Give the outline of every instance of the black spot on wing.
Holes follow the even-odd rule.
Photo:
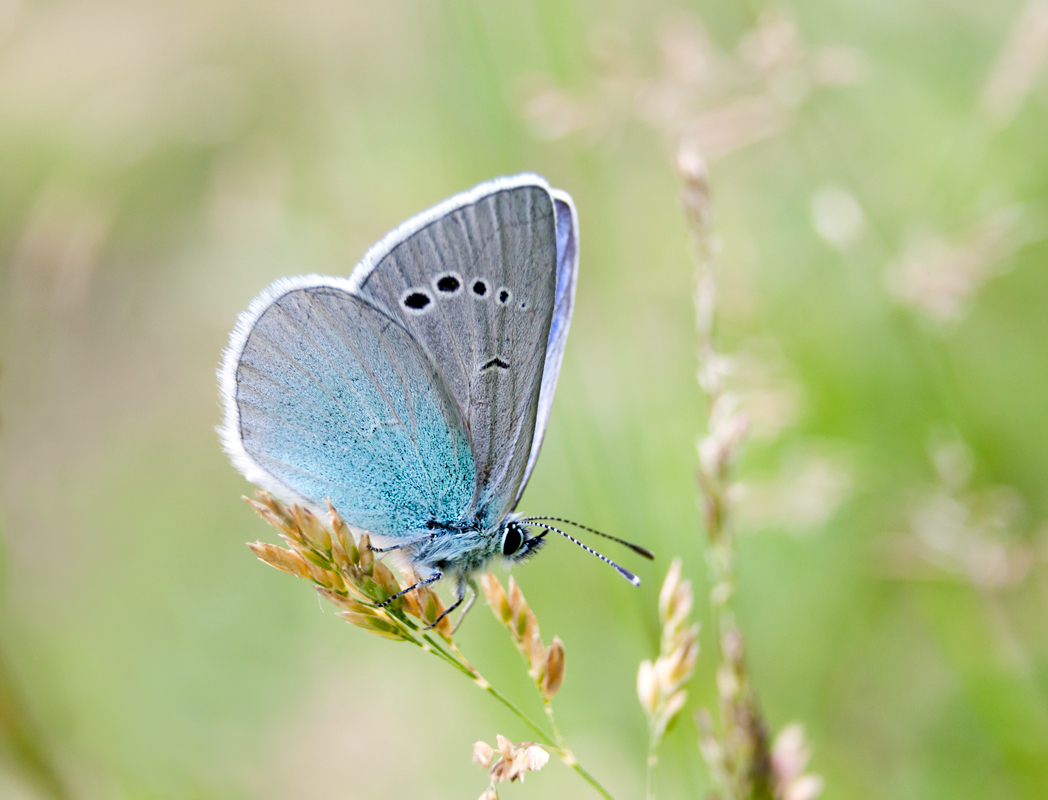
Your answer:
[[[426,293],[418,291],[413,291],[404,296],[402,302],[406,309],[416,312],[422,311],[433,301]]]
[[[436,288],[440,293],[451,294],[457,293],[461,286],[461,279],[456,273],[450,272],[438,277],[435,283]]]

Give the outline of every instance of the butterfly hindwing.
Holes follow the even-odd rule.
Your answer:
[[[352,294],[348,280],[309,276],[275,284],[241,317],[223,368],[223,394],[226,404],[226,422],[222,432],[226,448],[248,477],[286,499],[322,506],[328,497],[346,519],[377,534],[398,537],[421,533],[429,520],[466,520],[475,494],[475,468],[464,423],[433,363],[403,327]]]
[[[568,324],[574,288],[574,254],[565,260],[571,264],[561,271],[558,244],[574,246],[574,217],[569,205],[555,199],[547,184],[536,176],[519,176],[486,183],[406,223],[369,252],[350,280],[361,298],[398,321],[431,359],[458,408],[470,440],[476,471],[475,509],[482,526],[494,526],[515,505],[534,460],[548,414]]]

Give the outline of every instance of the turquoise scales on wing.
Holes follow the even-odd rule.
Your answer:
[[[317,507],[327,499],[353,524],[384,536],[399,537],[424,530],[429,520],[467,521],[474,489],[474,464],[462,418],[442,388],[434,367],[409,334],[375,309],[341,289],[323,286],[287,292],[266,309],[252,330],[237,370],[237,397],[243,446],[264,469]]]

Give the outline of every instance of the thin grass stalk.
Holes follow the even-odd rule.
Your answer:
[[[700,715],[703,750],[714,778],[726,800],[770,800],[773,796],[773,775],[768,730],[759,709],[745,663],[744,640],[735,623],[731,602],[735,589],[735,544],[730,522],[730,501],[731,471],[748,429],[748,419],[724,384],[726,358],[717,352],[715,340],[717,297],[715,260],[716,244],[711,228],[712,209],[706,165],[696,147],[683,143],[678,154],[677,169],[683,183],[681,201],[686,214],[695,273],[694,286],[699,383],[709,402],[707,433],[698,443],[699,467],[697,472],[708,544],[707,559],[711,585],[710,604],[722,660],[717,673],[720,720],[718,732],[709,717]]]

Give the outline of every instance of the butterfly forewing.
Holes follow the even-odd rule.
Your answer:
[[[282,486],[320,507],[328,497],[346,519],[373,532],[398,537],[424,531],[428,520],[466,521],[475,491],[475,470],[464,423],[432,361],[401,326],[339,286],[339,278],[303,278],[285,291],[277,284],[268,303],[259,303],[258,318],[244,322],[247,334],[235,368],[235,420],[227,416],[226,445],[236,460],[238,440],[251,461],[277,483],[257,481],[283,495]]]
[[[547,187],[531,181],[516,185],[492,184],[491,191],[433,218],[392,246],[371,264],[367,258],[351,279],[360,297],[400,322],[431,360],[459,410],[469,436],[476,472],[476,489],[472,502],[483,526],[493,526],[516,504],[531,458],[542,389],[546,416],[556,375],[543,387],[551,326],[558,297],[558,225],[554,199]],[[566,335],[571,299],[557,317]],[[558,335],[557,368],[564,340]]]

